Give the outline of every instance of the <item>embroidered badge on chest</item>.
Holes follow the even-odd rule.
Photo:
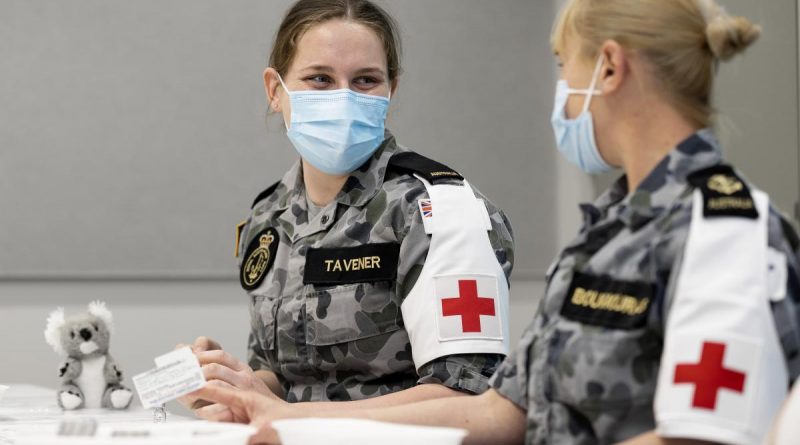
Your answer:
[[[573,279],[561,310],[561,315],[565,318],[585,324],[618,329],[635,329],[645,326],[654,294],[652,285],[644,282],[623,281],[615,280],[605,276],[599,277],[576,273]]]
[[[277,232],[274,228],[267,228],[253,238],[245,254],[240,271],[240,282],[242,287],[248,291],[253,290],[260,286],[267,274],[274,260],[278,245],[279,239]]]
[[[306,256],[306,262],[304,274],[304,284],[332,285],[354,283],[385,281],[390,281],[396,278],[400,247],[398,243],[380,243],[346,248],[329,248],[309,249]]]

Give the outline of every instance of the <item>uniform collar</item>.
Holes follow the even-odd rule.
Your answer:
[[[403,151],[397,144],[394,136],[387,129],[384,141],[368,161],[350,175],[342,189],[334,199],[339,203],[349,206],[362,206],[369,202],[382,187],[384,180],[389,159],[398,152]],[[288,191],[276,204],[276,210],[284,210],[296,204],[305,209],[305,187],[303,179],[302,163],[298,159],[282,178],[281,183]]]
[[[391,157],[398,152],[403,151],[397,144],[393,135],[387,130],[385,134],[385,138],[383,142],[370,159],[350,175],[344,186],[335,199],[339,203],[347,206],[358,207],[366,205],[382,188],[384,182],[388,164]]]
[[[628,193],[626,175],[619,178],[612,187],[597,199],[594,204],[585,204],[581,205],[585,223],[592,224],[599,220],[603,214],[614,213],[616,217],[633,230],[638,229],[673,204],[680,195],[685,192],[687,185],[687,178],[691,173],[722,163],[721,148],[711,129],[705,129],[697,132],[682,142],[674,149],[654,168],[633,193]]]
[[[336,207],[340,205],[358,207],[366,205],[382,188],[389,160],[395,153],[402,150],[396,143],[394,137],[387,131],[384,141],[371,158],[349,176],[345,184],[334,200],[336,205],[328,206],[313,219],[309,220],[308,207],[302,170],[302,163],[298,160],[284,176],[281,182],[289,191],[277,201],[275,209],[281,213],[277,220],[285,232],[293,242],[329,229],[335,222]]]

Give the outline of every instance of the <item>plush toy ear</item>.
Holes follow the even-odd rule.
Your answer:
[[[65,323],[64,310],[63,308],[58,308],[49,315],[44,333],[47,344],[51,346],[58,355],[67,355],[61,344],[61,334],[60,332]]]
[[[105,324],[110,333],[113,331],[113,317],[111,312],[106,306],[104,302],[99,301],[95,301],[90,303],[88,309],[90,314],[102,320]]]

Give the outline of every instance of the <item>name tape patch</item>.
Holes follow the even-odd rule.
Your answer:
[[[399,243],[378,243],[354,247],[344,248],[331,248],[309,249],[306,256],[306,262],[304,276],[304,284],[332,285],[340,284],[372,282],[381,281],[390,281],[396,278],[400,247]]]
[[[614,280],[609,277],[597,277],[576,272],[561,310],[561,315],[568,319],[580,322],[585,324],[618,329],[636,329],[645,325],[654,294],[652,285],[644,282],[638,282]]]

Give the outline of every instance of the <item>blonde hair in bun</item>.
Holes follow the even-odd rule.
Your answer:
[[[568,0],[555,24],[552,36],[553,49],[558,53],[563,52],[567,38],[578,37],[584,57],[589,60],[596,59],[601,45],[611,39],[640,56],[651,65],[653,75],[674,107],[698,127],[710,127],[713,110],[711,102],[716,60],[728,60],[741,53],[757,40],[762,29],[745,18],[731,16],[713,0]]]
[[[753,24],[747,19],[743,17],[733,17],[725,15],[726,16],[718,16],[708,23],[706,31],[709,47],[712,53],[720,60],[726,61],[745,50],[757,40],[761,33],[761,28]]]

